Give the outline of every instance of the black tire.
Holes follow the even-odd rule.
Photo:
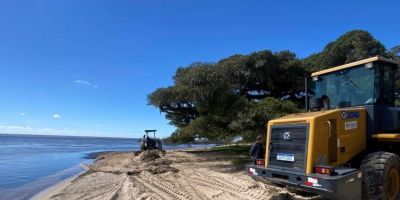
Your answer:
[[[362,187],[363,199],[376,200],[396,200],[400,199],[400,185],[399,181],[400,167],[400,158],[395,154],[387,152],[375,152],[368,155],[362,160],[361,169],[363,174],[362,179]]]
[[[140,150],[143,151],[145,151],[145,146],[143,142],[141,142],[140,146]]]

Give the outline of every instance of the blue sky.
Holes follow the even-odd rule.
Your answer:
[[[235,54],[245,54],[264,49],[276,51],[288,49],[303,57],[321,50],[327,42],[331,41],[349,30],[362,29],[369,31],[388,48],[400,44],[399,1],[338,1],[331,3],[324,1],[236,1],[232,0],[210,1],[201,0],[195,1],[188,0],[104,1],[94,0],[76,1],[30,0],[24,1],[0,0],[0,132],[9,133],[107,136],[120,137],[140,137],[145,129],[158,129],[161,136],[168,136],[174,129],[157,109],[147,105],[147,95],[157,88],[171,85],[176,68],[197,61],[215,62],[222,58]]]

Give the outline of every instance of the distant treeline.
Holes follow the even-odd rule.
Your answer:
[[[266,129],[265,125],[267,121],[290,113],[301,112],[304,107],[304,78],[312,72],[379,55],[380,56],[395,59],[400,59],[400,45],[388,50],[383,44],[372,36],[369,32],[361,30],[353,30],[326,45],[322,52],[313,54],[303,59],[297,58],[296,54],[288,50],[277,52],[266,50],[252,53],[248,55],[235,55],[222,59],[216,63],[197,62],[185,67],[179,67],[173,78],[175,83],[171,86],[160,88],[148,95],[148,103],[160,109],[172,125],[177,126],[176,131],[166,140],[175,143],[182,143],[193,142],[195,138],[204,137],[216,142],[229,142],[240,137],[244,141],[252,141],[257,134],[265,133]],[[396,78],[396,84],[400,87],[400,82]]]

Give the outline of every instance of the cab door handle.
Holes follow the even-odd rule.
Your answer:
[[[330,121],[329,120],[325,122],[327,123],[329,128],[328,129],[328,136],[325,138],[330,138],[332,134],[331,130],[332,132],[332,125]]]

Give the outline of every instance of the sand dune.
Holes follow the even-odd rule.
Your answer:
[[[244,171],[239,171],[233,168],[229,160],[230,155],[220,153],[203,151],[193,151],[189,152],[181,151],[170,151],[164,155],[152,152],[135,156],[134,153],[109,153],[99,156],[88,171],[54,191],[49,191],[46,195],[42,194],[38,199],[46,199],[59,200],[66,199],[71,200],[92,199],[107,200],[154,199],[178,199],[182,200],[191,199],[246,199],[250,200],[263,199],[312,199],[312,197],[303,196],[289,192],[287,189],[255,181],[246,175]]]

